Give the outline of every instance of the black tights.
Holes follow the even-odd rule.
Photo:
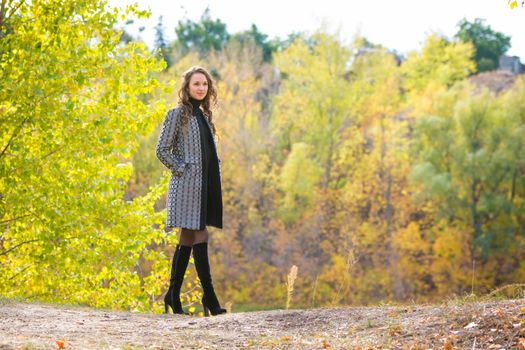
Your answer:
[[[180,230],[179,239],[179,244],[185,246],[192,246],[199,243],[208,242],[208,231],[206,227],[202,230],[194,230],[183,228]]]

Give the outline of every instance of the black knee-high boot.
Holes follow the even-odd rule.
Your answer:
[[[193,244],[193,254],[195,266],[197,273],[203,289],[202,305],[203,305],[205,316],[209,316],[208,311],[213,315],[226,313],[226,310],[221,307],[214,291],[212,283],[210,268],[208,256],[208,242]]]
[[[171,275],[169,288],[164,298],[165,308],[165,313],[168,313],[168,305],[170,306],[174,314],[184,314],[180,300],[180,291],[191,254],[192,246],[185,246],[178,244],[176,247],[173,258],[172,263]]]

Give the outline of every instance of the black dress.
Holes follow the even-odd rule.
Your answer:
[[[211,130],[200,108],[200,101],[191,98],[188,100],[192,103],[193,109],[193,114],[197,119],[200,133],[202,162],[202,180],[201,203],[200,230],[202,230],[208,225],[223,229],[222,218],[223,209],[222,204],[222,194],[219,170],[219,165],[218,158]]]

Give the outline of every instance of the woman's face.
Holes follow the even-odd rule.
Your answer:
[[[205,75],[201,73],[194,73],[191,77],[189,83],[189,95],[196,100],[200,100],[204,99],[208,91],[208,83]]]

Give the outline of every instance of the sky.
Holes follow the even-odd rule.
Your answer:
[[[260,32],[267,34],[271,38],[278,37],[284,40],[290,33],[300,31],[313,32],[324,24],[332,34],[339,30],[342,41],[349,43],[356,34],[360,34],[372,42],[404,54],[413,50],[419,50],[428,34],[436,32],[451,38],[457,31],[457,23],[464,18],[472,22],[476,18],[482,18],[493,29],[511,37],[511,48],[506,54],[521,57],[521,63],[525,63],[525,8],[509,9],[508,0],[442,0],[438,1],[420,0],[398,0],[394,1],[380,0],[372,1],[338,0],[261,0],[156,0],[152,1],[108,0],[110,6],[120,6],[137,2],[141,8],[151,10],[152,14],[149,19],[137,21],[132,25],[125,27],[134,36],[140,36],[149,46],[153,47],[156,25],[161,14],[163,18],[165,36],[169,39],[175,39],[174,29],[179,20],[188,19],[198,21],[205,9],[209,6],[211,17],[225,23],[230,34],[249,29],[252,23],[256,25]],[[145,28],[142,32],[138,31],[141,26]]]

